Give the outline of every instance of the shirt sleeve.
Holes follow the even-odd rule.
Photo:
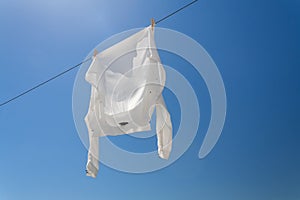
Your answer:
[[[95,116],[95,105],[94,101],[93,101],[96,94],[96,90],[97,89],[92,86],[91,93],[91,99],[88,112],[85,118],[85,122],[87,126],[89,138],[89,142],[88,157],[86,168],[86,175],[95,178],[97,175],[99,168],[99,137],[94,132],[96,129],[97,122]]]
[[[171,118],[169,113],[167,109],[162,95],[160,95],[156,103],[156,131],[157,135],[158,153],[160,157],[164,159],[168,159],[172,148],[172,127]]]

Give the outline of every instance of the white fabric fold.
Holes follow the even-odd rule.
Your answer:
[[[99,169],[99,137],[110,135],[114,136],[118,135],[151,130],[150,123],[151,118],[155,105],[156,111],[156,126],[158,150],[158,155],[164,159],[168,159],[172,148],[172,127],[171,118],[164,101],[162,93],[165,83],[166,75],[158,54],[154,40],[154,34],[152,28],[148,27],[107,49],[95,56],[86,74],[86,81],[91,84],[91,95],[89,108],[85,120],[88,129],[90,144],[86,169],[87,175],[92,177],[96,177]]]

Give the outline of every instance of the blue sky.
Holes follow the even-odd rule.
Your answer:
[[[201,122],[197,136],[190,148],[177,162],[162,170],[146,174],[130,174],[117,171],[102,165],[97,180],[86,177],[84,172],[87,152],[77,134],[72,115],[72,89],[76,74],[76,70],[9,104],[0,108],[0,200],[31,199],[180,199],[230,200],[249,199],[295,200],[300,198],[300,122],[300,81],[299,77],[300,67],[300,3],[296,0],[268,0],[264,1],[254,0],[241,1],[235,0],[221,1],[211,0],[198,2],[187,9],[160,23],[159,26],[176,30],[190,36],[202,45],[215,61],[223,78],[227,94],[227,118],[221,138],[209,156],[202,160],[198,160],[198,152],[208,125],[210,114],[210,106],[209,95],[201,76],[196,74],[187,62],[165,52],[160,52],[164,63],[179,69],[186,76],[197,92],[201,108]],[[149,1],[141,0],[119,1],[115,0],[105,1],[88,0],[84,1],[59,0],[47,1],[30,0],[24,1],[0,0],[0,7],[0,84],[0,102],[15,95],[79,62],[100,42],[114,34],[133,28],[147,26],[152,17],[158,19],[184,5],[190,1]],[[180,117],[172,93],[166,91],[166,103],[176,106],[169,108],[175,123]]]

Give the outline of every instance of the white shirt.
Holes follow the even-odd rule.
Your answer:
[[[127,134],[142,131],[147,131],[151,130],[150,124],[151,116],[156,106],[156,126],[158,149],[158,153],[161,158],[168,159],[172,146],[172,126],[169,112],[167,110],[162,94],[165,82],[166,76],[158,54],[154,40],[154,32],[150,26],[141,31],[118,43],[107,49],[95,56],[86,74],[86,81],[91,84],[91,95],[89,109],[85,119],[89,134],[90,145],[86,170],[88,176],[96,177],[99,169],[99,137],[109,135],[114,135]]]

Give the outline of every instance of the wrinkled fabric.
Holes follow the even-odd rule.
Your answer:
[[[90,143],[89,144],[88,159],[86,168],[87,176],[96,177],[99,169],[99,137],[106,136],[113,136],[151,130],[150,121],[155,107],[156,111],[156,127],[158,151],[158,155],[164,159],[168,159],[172,146],[172,127],[170,115],[166,107],[162,94],[166,78],[165,72],[157,51],[154,40],[154,31],[148,27],[94,56],[85,78],[91,85],[91,94],[89,108],[85,120],[88,130]]]

